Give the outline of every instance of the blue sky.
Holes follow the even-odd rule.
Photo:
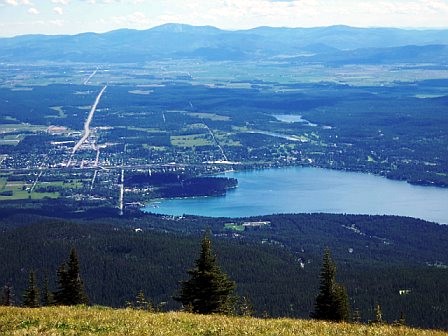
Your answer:
[[[0,0],[0,36],[5,37],[32,33],[49,34],[75,34],[88,31],[103,32],[121,28],[145,29],[169,22],[183,23],[195,25],[211,25],[225,29],[244,29],[261,26],[311,27],[341,24],[362,27],[440,28],[448,28],[448,0],[189,0],[26,0]]]

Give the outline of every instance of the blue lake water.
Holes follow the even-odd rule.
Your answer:
[[[175,215],[187,214],[216,217],[240,217],[278,213],[312,213],[317,212],[363,214],[381,214],[410,216],[440,223],[448,224],[448,189],[418,186],[414,186],[402,181],[394,181],[384,178],[367,174],[312,168],[292,167],[227,173],[223,176],[237,178],[239,182],[238,188],[228,191],[227,195],[219,197],[206,197],[162,200],[159,202],[147,204],[145,211],[164,214]]]

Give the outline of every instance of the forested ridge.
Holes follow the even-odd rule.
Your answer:
[[[48,275],[50,290],[56,290],[56,270],[66,258],[71,248],[77,247],[83,280],[91,303],[123,308],[141,289],[151,301],[163,310],[179,309],[180,305],[173,300],[179,289],[179,281],[187,279],[186,270],[190,269],[198,254],[199,242],[205,228],[211,228],[214,247],[223,270],[236,282],[236,293],[251,300],[256,315],[306,317],[312,312],[319,285],[318,279],[324,247],[331,250],[338,269],[337,281],[346,286],[352,311],[358,308],[363,322],[375,319],[374,307],[381,304],[384,320],[390,322],[397,320],[403,311],[407,324],[413,326],[448,329],[446,317],[448,310],[448,238],[448,227],[409,218],[390,216],[333,215],[323,214],[276,215],[253,218],[236,219],[191,217],[177,218],[139,214],[120,217],[98,215],[95,219],[71,218],[64,219],[34,214],[25,210],[7,211],[3,208],[0,223],[0,284],[12,284],[17,305],[27,285],[29,272],[35,270],[38,285],[42,288],[44,277]],[[241,227],[244,222],[256,223],[251,226]]]

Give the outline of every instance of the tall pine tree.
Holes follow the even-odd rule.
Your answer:
[[[311,315],[312,318],[331,321],[347,321],[349,318],[349,309],[347,293],[345,287],[336,282],[336,266],[331,257],[330,251],[327,248],[324,253],[322,269],[320,275],[320,290],[316,299],[314,312]]]
[[[205,314],[211,314],[215,313],[222,314],[229,314],[233,311],[235,283],[229,279],[226,273],[222,271],[217,263],[216,258],[212,250],[211,241],[209,237],[209,232],[206,232],[201,243],[201,250],[199,258],[196,260],[194,268],[188,271],[190,279],[186,281],[182,281],[180,295],[174,299],[180,302],[194,313]]]
[[[40,296],[39,289],[36,283],[36,275],[34,271],[30,271],[29,276],[28,286],[23,296],[23,306],[32,308],[36,308],[40,306]]]
[[[54,302],[58,305],[69,305],[88,304],[88,299],[85,291],[83,282],[80,276],[80,271],[78,257],[75,249],[72,247],[68,261],[60,266],[57,272],[58,280],[58,290],[54,294]]]

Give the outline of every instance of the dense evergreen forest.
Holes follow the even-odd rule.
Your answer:
[[[181,197],[204,196],[215,196],[224,195],[227,189],[233,188],[237,186],[237,180],[233,178],[219,177],[196,177],[189,174],[165,173],[158,172],[156,173],[131,173],[126,176],[125,185],[129,187],[150,187],[157,188],[153,196],[165,198]]]
[[[403,312],[407,324],[414,326],[448,329],[446,317],[448,310],[448,227],[415,219],[391,216],[339,215],[319,214],[276,215],[241,219],[189,217],[168,217],[137,213],[115,216],[112,209],[89,214],[90,218],[65,214],[63,219],[49,215],[55,208],[40,208],[38,215],[34,209],[1,209],[0,230],[0,284],[12,284],[18,305],[27,285],[30,271],[35,271],[38,285],[42,287],[46,276],[49,280],[50,291],[56,289],[56,271],[73,246],[78,250],[82,277],[91,303],[119,307],[132,300],[140,290],[157,306],[164,310],[179,309],[180,305],[172,298],[179,292],[179,282],[187,278],[186,270],[190,269],[198,255],[200,240],[205,229],[210,228],[215,251],[224,271],[236,282],[236,294],[251,299],[256,315],[309,317],[319,288],[319,272],[325,247],[330,249],[338,269],[337,281],[347,287],[351,311],[359,310],[362,321],[375,320],[374,308],[380,304],[385,322],[398,320]]]

